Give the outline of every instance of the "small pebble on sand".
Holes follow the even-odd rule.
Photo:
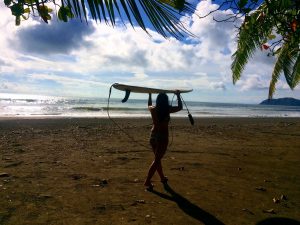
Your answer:
[[[9,177],[10,175],[9,174],[4,172],[0,172],[0,177]]]
[[[279,203],[280,201],[278,198],[274,197],[273,200],[274,203]]]
[[[266,209],[268,210],[263,210],[264,213],[276,214],[275,210],[273,209]]]
[[[281,200],[287,200],[287,196],[283,195],[281,195],[280,199],[281,197]]]

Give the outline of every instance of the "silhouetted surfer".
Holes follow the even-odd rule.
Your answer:
[[[168,181],[167,177],[164,175],[162,167],[161,160],[165,153],[167,149],[168,143],[168,135],[169,137],[168,127],[170,119],[170,113],[174,113],[182,110],[182,103],[179,91],[176,92],[178,106],[170,106],[167,94],[163,93],[158,94],[156,101],[156,105],[154,107],[152,104],[152,97],[150,93],[149,95],[148,104],[148,108],[151,114],[153,125],[151,131],[150,139],[150,143],[154,153],[154,159],[149,169],[147,178],[144,184],[150,191],[153,187],[153,183],[152,185],[151,180],[156,170],[160,176],[161,182],[165,183]]]

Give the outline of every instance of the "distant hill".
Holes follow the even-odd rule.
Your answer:
[[[265,100],[260,103],[262,105],[278,105],[295,106],[300,106],[300,100],[293,98],[281,98],[277,99],[272,99],[268,100],[270,99]]]

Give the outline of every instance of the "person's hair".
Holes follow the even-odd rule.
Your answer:
[[[157,115],[159,122],[161,122],[165,120],[169,120],[170,119],[169,106],[169,101],[168,97],[166,93],[159,93],[156,100],[156,107]]]

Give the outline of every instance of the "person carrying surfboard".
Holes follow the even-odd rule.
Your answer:
[[[150,166],[147,177],[144,184],[148,190],[152,190],[154,185],[150,182],[155,172],[157,171],[160,177],[162,183],[167,183],[168,179],[163,172],[161,160],[166,152],[168,144],[169,133],[169,129],[170,113],[174,113],[182,110],[182,103],[180,93],[178,90],[175,94],[176,94],[178,103],[177,106],[170,106],[168,97],[166,93],[159,93],[156,100],[156,106],[152,105],[152,97],[150,92],[148,102],[148,108],[151,114],[152,119],[153,123],[151,131],[150,140],[150,144],[154,153],[154,159]]]

